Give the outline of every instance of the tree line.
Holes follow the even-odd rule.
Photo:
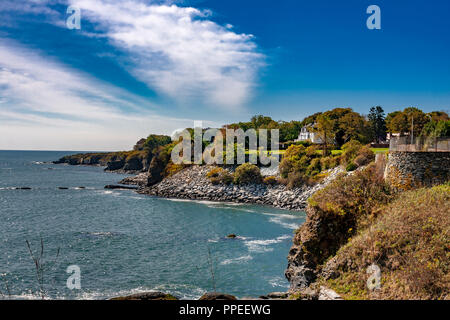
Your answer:
[[[402,111],[395,111],[386,115],[381,105],[370,108],[368,115],[363,115],[348,108],[336,108],[328,111],[315,113],[305,118],[301,121],[275,121],[271,117],[262,115],[255,115],[247,122],[240,122],[227,125],[224,127],[235,129],[239,128],[245,131],[249,129],[279,129],[280,142],[284,143],[296,140],[302,127],[309,125],[310,130],[316,133],[326,147],[330,145],[340,147],[353,139],[363,144],[372,143],[380,143],[386,141],[388,133],[402,136],[411,134],[415,136],[423,135],[437,137],[450,136],[450,119],[447,113],[443,111],[435,111],[427,113],[415,107],[406,108]]]

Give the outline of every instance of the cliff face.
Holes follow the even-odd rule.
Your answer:
[[[311,197],[308,202],[306,222],[298,229],[288,256],[288,265],[285,275],[291,285],[290,292],[301,292],[315,282],[318,277],[327,279],[335,277],[334,268],[328,264],[340,249],[350,241],[358,232],[367,228],[379,214],[379,210],[393,198],[389,187],[383,180],[374,164],[348,175],[340,177],[324,188],[320,190]]]
[[[294,291],[308,287],[315,280],[320,269],[320,265],[329,257],[335,254],[341,245],[345,243],[349,236],[348,230],[354,227],[354,222],[345,216],[339,217],[327,215],[318,208],[309,205],[306,210],[307,214],[306,222],[298,229],[294,238],[293,243],[288,256],[288,266],[284,274],[291,284],[290,290]]]

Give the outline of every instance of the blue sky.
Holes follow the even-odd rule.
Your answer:
[[[335,107],[348,107],[365,114],[371,106],[380,105],[388,112],[415,105],[426,111],[450,109],[450,2],[445,0],[428,1],[420,0],[367,1],[363,0],[327,1],[208,0],[176,1],[131,0],[1,0],[0,5],[0,149],[128,150],[138,138],[153,133],[169,134],[179,128],[193,125],[193,120],[203,120],[205,126],[216,126],[235,121],[244,121],[254,114],[270,115],[276,120],[300,120],[307,115]],[[381,30],[368,30],[366,8],[373,3],[381,8]],[[81,30],[69,30],[66,25],[67,8],[70,4],[81,9]]]

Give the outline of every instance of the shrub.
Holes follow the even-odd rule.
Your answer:
[[[164,172],[164,176],[167,177],[171,176],[175,174],[180,171],[186,167],[186,165],[182,164],[175,164],[171,161],[169,161],[169,162],[166,166]]]
[[[310,164],[307,168],[306,174],[310,176],[314,176],[315,175],[321,171],[321,163],[320,158],[315,158],[313,159],[312,159]]]
[[[285,152],[281,162],[279,168],[280,173],[283,178],[287,178],[290,172],[299,171],[304,171],[309,164],[309,159],[306,155],[306,148],[302,145],[291,145]]]
[[[355,140],[351,140],[343,145],[342,148],[343,152],[341,156],[341,164],[346,165],[354,159],[357,155],[359,151],[362,147],[361,143]]]
[[[358,167],[366,165],[375,160],[375,155],[373,151],[367,146],[363,146],[358,152],[358,153],[356,157],[353,161]]]
[[[340,156],[330,156],[326,157],[323,157],[320,159],[321,163],[320,162],[322,170],[326,170],[328,169],[335,168],[339,163]]]
[[[232,183],[234,179],[233,175],[228,172],[229,171],[224,170],[224,171],[221,176],[221,182],[224,184],[228,185]]]
[[[129,152],[129,153],[126,158],[125,161],[132,161],[136,159],[137,160],[141,161],[149,156],[149,154],[148,150],[144,150],[138,151],[140,150],[136,150]]]
[[[226,170],[222,168],[218,167],[211,169],[206,175],[209,179],[211,183],[216,185],[219,184],[228,184],[232,183],[233,179],[233,176]]]
[[[220,176],[220,174],[224,169],[217,167],[216,167],[212,169],[207,173],[206,177],[207,176],[209,178],[216,178]]]
[[[365,228],[376,216],[379,212],[379,208],[388,203],[392,198],[389,186],[375,175],[375,166],[371,165],[366,168],[351,175],[339,177],[309,198],[307,211],[308,215],[306,222],[300,228],[295,236],[294,243],[301,243],[308,255],[308,261],[314,261],[315,265],[319,266],[336,253],[341,246],[347,243],[356,232]],[[320,225],[318,232],[311,232],[311,229],[316,230],[318,225]]]
[[[353,162],[349,162],[346,167],[346,171],[350,172],[355,170],[359,167]]]
[[[373,164],[361,171],[359,171],[352,175],[339,177],[324,188],[316,192],[308,201],[311,206],[321,210],[326,214],[337,216],[343,215],[350,216],[357,218],[370,214],[376,207],[387,203],[392,198],[390,189],[388,184],[374,174],[376,169]]]
[[[279,165],[279,169],[281,177],[283,178],[287,178],[288,174],[293,171],[293,162],[290,160],[283,158],[280,163]]]
[[[277,178],[274,176],[268,176],[264,178],[264,181],[263,179],[264,184],[269,185],[274,185],[278,183]]]
[[[301,158],[302,156],[306,154],[306,148],[302,145],[291,145],[285,152],[283,155],[283,159],[288,159],[292,160]]]
[[[261,183],[262,179],[261,172],[260,174],[260,169],[255,165],[248,163],[244,163],[236,168],[236,170],[234,174],[234,182],[237,184],[257,183]]]
[[[286,184],[288,189],[291,189],[300,187],[304,184],[305,180],[305,176],[299,172],[290,172],[287,178]]]
[[[312,145],[308,147],[307,147],[305,151],[306,155],[309,157],[314,157],[318,156],[318,155],[317,151],[321,148],[317,145]]]
[[[161,135],[157,135],[151,134],[153,135],[149,135],[143,144],[143,148],[147,149],[151,151],[160,146],[164,146],[170,144],[172,139],[168,136]]]

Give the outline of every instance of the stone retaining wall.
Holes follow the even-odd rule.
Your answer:
[[[385,172],[385,178],[391,185],[393,187],[397,189],[406,190],[423,186],[428,186],[445,183],[450,179],[450,152],[390,152]]]

